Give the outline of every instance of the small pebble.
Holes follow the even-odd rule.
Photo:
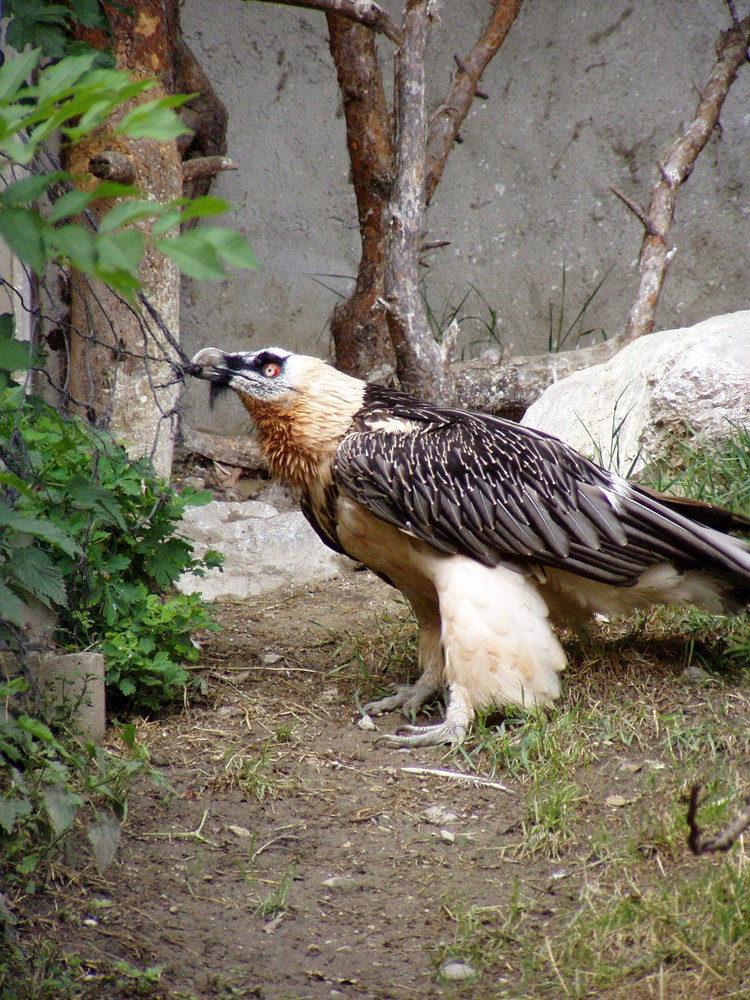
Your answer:
[[[327,879],[322,882],[322,885],[329,889],[346,890],[350,890],[356,888],[357,884],[355,880],[351,878],[343,876],[335,876]]]
[[[445,980],[452,981],[466,981],[477,977],[477,971],[470,964],[454,961],[449,961],[440,966],[440,974]]]
[[[692,682],[702,682],[711,680],[711,675],[699,667],[694,665],[690,665],[681,673],[681,679]]]
[[[357,726],[362,730],[373,731],[377,729],[376,725],[370,716],[366,715],[360,718],[357,722]]]
[[[455,822],[458,818],[455,814],[443,806],[439,805],[434,805],[425,809],[422,815],[425,821],[433,825],[443,825]]]
[[[446,829],[440,829],[440,837],[444,842],[453,844],[455,841],[455,835],[450,831]]]

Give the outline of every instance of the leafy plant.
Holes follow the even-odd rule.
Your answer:
[[[118,838],[120,824],[126,816],[127,793],[134,778],[146,773],[163,785],[165,781],[150,766],[144,750],[136,743],[132,726],[122,727],[121,734],[125,754],[120,758],[91,743],[81,745],[62,730],[57,734],[43,722],[26,714],[12,715],[4,709],[0,713],[0,864],[7,877],[28,892],[34,892],[34,878],[40,862],[56,854],[73,828],[82,806],[87,804],[89,821],[86,828],[95,858],[111,857]],[[7,701],[23,693],[28,686],[24,680],[18,678],[0,686],[0,700]],[[109,844],[103,843],[102,832],[109,829]]]
[[[7,0],[3,14],[9,18],[6,30],[6,42],[20,53],[29,45],[40,48],[46,57],[59,59],[66,55],[73,54],[87,50],[89,45],[72,37],[71,32],[76,25],[109,33],[109,24],[101,0],[68,0],[66,4],[39,0]],[[106,53],[100,53],[101,58],[107,58]],[[107,62],[114,62],[110,54]]]
[[[6,499],[0,501],[0,559],[4,554],[3,543],[10,553],[0,565],[0,582],[5,588],[5,605],[14,614],[14,604],[31,594],[60,613],[59,639],[75,649],[99,644],[108,659],[107,678],[115,693],[127,698],[130,706],[153,709],[176,695],[188,677],[180,663],[196,661],[198,654],[190,635],[197,628],[215,628],[199,598],[166,593],[180,574],[188,570],[200,573],[205,565],[216,565],[215,553],[203,561],[193,560],[191,543],[175,531],[187,505],[206,502],[211,494],[185,490],[181,496],[157,478],[145,460],[133,460],[109,434],[94,429],[78,418],[66,419],[37,398],[24,400],[19,387],[0,396],[0,452],[7,468],[0,476]],[[7,537],[1,533],[4,523],[9,527]],[[17,624],[23,609],[19,606],[15,620]]]
[[[155,85],[154,79],[133,79],[124,71],[96,66],[97,52],[67,57],[39,70],[41,51],[37,48],[8,61],[0,67],[0,156],[16,177],[0,194],[0,234],[19,259],[39,275],[48,262],[67,264],[102,280],[129,299],[140,286],[136,271],[149,241],[192,278],[224,278],[226,264],[246,269],[256,265],[247,242],[235,231],[206,226],[179,234],[176,229],[186,220],[222,214],[230,207],[214,196],[177,200],[164,204],[141,198],[136,188],[105,180],[90,190],[78,190],[70,173],[62,170],[28,172],[42,143],[59,131],[65,142],[76,143],[110,118],[114,111]],[[114,134],[168,141],[187,131],[173,111],[190,97],[172,94],[129,108],[111,128]],[[81,219],[94,202],[115,198],[116,204],[103,214],[96,227]],[[152,220],[150,234],[132,226],[141,220]],[[44,195],[52,204],[44,213],[37,205]],[[34,84],[25,82],[36,69]]]

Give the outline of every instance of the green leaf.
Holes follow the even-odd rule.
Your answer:
[[[138,284],[135,275],[143,252],[144,244],[143,236],[137,231],[132,229],[108,234],[100,234],[97,243],[99,267],[102,272],[125,273],[132,276],[136,288]]]
[[[80,796],[72,792],[64,785],[54,785],[44,788],[41,797],[46,811],[57,835],[64,833],[72,827],[74,821],[76,810],[84,802]]]
[[[28,798],[14,799],[4,797],[0,797],[0,826],[10,835],[16,822],[19,817],[28,816],[32,810],[32,806],[31,802]]]
[[[42,51],[37,48],[11,59],[7,59],[0,69],[0,104],[6,103],[15,98],[24,82],[37,65]]]
[[[30,366],[30,344],[15,340],[13,336],[14,327],[12,314],[0,314],[0,370],[8,371],[25,370]]]
[[[102,8],[100,0],[77,0],[72,8],[72,15],[74,20],[81,25],[89,28],[100,29],[108,33],[110,29],[108,20]]]
[[[80,81],[93,67],[96,59],[96,53],[92,51],[85,54],[76,56],[69,56],[44,69],[40,74],[35,89],[37,94],[37,98],[40,103],[51,95],[56,101],[71,87]]]
[[[180,202],[184,203],[181,215],[181,221],[186,221],[190,219],[223,214],[229,211],[231,207],[229,203],[224,200],[214,196],[207,195],[198,197],[194,199],[181,199]]]
[[[4,620],[12,623],[20,627],[24,625],[26,607],[19,597],[2,582],[0,582],[0,621]]]
[[[192,95],[173,95],[169,97],[160,98],[137,106],[123,116],[114,132],[135,138],[149,138],[157,141],[166,142],[174,139],[183,134],[189,134],[193,131],[185,126],[171,108],[184,104]]]
[[[31,267],[39,276],[43,272],[46,259],[45,248],[42,233],[44,225],[38,213],[26,208],[11,208],[0,212],[0,233],[10,248],[18,257],[21,261]]]
[[[95,193],[90,191],[70,190],[57,199],[54,203],[51,210],[47,215],[47,222],[54,223],[78,214],[86,209],[89,205]]]
[[[25,591],[33,595],[48,607],[53,608],[67,605],[67,597],[64,580],[60,570],[43,550],[35,546],[28,546],[23,549],[16,549],[6,564],[5,568]]]
[[[97,262],[96,242],[94,237],[88,229],[78,223],[69,223],[46,233],[45,243],[53,252],[54,256],[68,260],[74,267],[89,275],[95,273]]]
[[[190,277],[200,279],[216,279],[225,277],[226,273],[214,249],[196,229],[173,237],[165,237],[156,241],[157,248],[173,261],[184,274]]]
[[[6,527],[12,530],[35,537],[52,544],[64,551],[67,555],[74,556],[81,553],[80,547],[67,533],[47,519],[26,515],[13,509],[5,501],[0,501],[0,527]]]
[[[55,745],[57,742],[50,729],[38,719],[23,714],[16,717],[16,723],[21,730],[28,733],[37,739],[48,745]]]
[[[49,186],[53,183],[68,176],[63,170],[47,174],[33,175],[8,185],[0,195],[0,202],[3,206],[12,205],[27,205],[43,195]]]
[[[159,204],[153,201],[137,200],[139,201],[126,201],[116,205],[101,219],[98,228],[100,234],[106,234],[111,233],[131,223],[156,214],[159,209]]]
[[[198,231],[204,233],[205,237],[225,261],[233,267],[251,269],[256,267],[257,263],[250,247],[246,240],[238,232],[228,229],[213,227],[203,227]]]

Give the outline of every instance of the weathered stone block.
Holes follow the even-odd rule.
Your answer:
[[[186,573],[178,580],[177,587],[182,593],[200,592],[207,601],[240,600],[286,588],[307,586],[340,575],[345,560],[322,543],[299,511],[278,512],[272,505],[255,501],[225,503],[216,501],[203,506],[188,508],[181,526],[181,533],[193,541],[197,555],[203,555],[208,548],[218,551],[225,557],[222,570],[209,570],[204,577]]]

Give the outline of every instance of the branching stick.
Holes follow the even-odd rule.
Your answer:
[[[385,294],[388,326],[396,356],[398,377],[403,388],[416,394],[426,394],[447,401],[452,395],[447,362],[441,349],[431,335],[419,286],[419,252],[424,240],[426,122],[425,117],[425,54],[432,17],[433,0],[408,0],[404,17],[404,41],[397,53],[395,65],[395,168],[391,207],[390,252],[386,263]]]
[[[669,248],[668,239],[679,188],[689,177],[698,156],[707,143],[718,123],[722,106],[739,67],[746,58],[750,39],[750,16],[721,34],[718,47],[718,58],[704,89],[693,120],[680,138],[668,148],[659,163],[660,177],[652,189],[648,211],[642,209],[616,189],[611,189],[638,218],[646,230],[639,255],[639,279],[635,299],[630,311],[621,343],[626,343],[653,331],[657,306],[668,268],[675,251]]]
[[[448,157],[464,120],[477,93],[477,85],[484,70],[503,43],[524,0],[496,0],[496,6],[487,26],[466,59],[456,59],[458,69],[443,103],[432,121],[427,142],[426,157],[425,199],[428,205],[439,182]]]

